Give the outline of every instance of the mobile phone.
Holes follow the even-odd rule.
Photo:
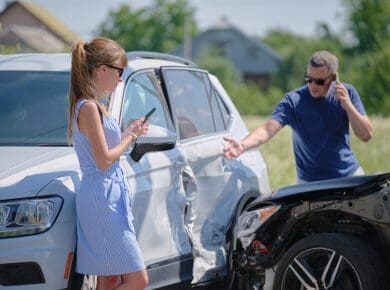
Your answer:
[[[338,82],[339,82],[339,77],[338,72],[336,72],[335,77],[335,81]]]
[[[144,122],[146,122],[151,115],[155,112],[156,108],[154,106],[145,116]]]
[[[335,78],[336,86],[339,81],[339,76],[337,71],[335,75]],[[337,98],[339,98],[339,94],[336,90],[336,94]]]

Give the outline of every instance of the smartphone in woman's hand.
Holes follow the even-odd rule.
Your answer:
[[[151,115],[155,112],[156,108],[154,107],[145,115],[144,120],[145,123]]]

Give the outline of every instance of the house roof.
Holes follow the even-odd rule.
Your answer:
[[[73,43],[76,40],[81,39],[78,35],[74,33],[55,17],[42,7],[36,4],[30,2],[20,1],[15,1],[7,6],[0,14],[4,13],[8,8],[14,5],[19,5],[27,11],[41,22],[49,29],[55,34],[69,44]]]
[[[191,44],[192,46],[193,58],[196,58],[204,49],[211,48],[217,48],[229,59],[238,70],[245,74],[271,74],[276,72],[282,60],[278,54],[268,46],[259,40],[249,37],[236,27],[225,21],[221,21],[212,27],[192,38]],[[171,53],[176,55],[183,56],[183,43]]]
[[[13,39],[13,42],[20,42],[36,51],[59,51],[64,50],[64,43],[50,33],[44,29],[33,27],[18,25],[10,25],[0,32],[0,42],[2,42],[2,39]]]

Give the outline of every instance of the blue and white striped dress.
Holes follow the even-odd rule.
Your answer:
[[[82,99],[77,103],[73,128],[73,145],[78,157],[82,174],[82,178],[79,191],[76,196],[77,228],[77,255],[76,272],[93,275],[116,275],[138,271],[145,268],[137,241],[133,224],[133,216],[131,210],[131,200],[123,172],[117,160],[109,169],[103,171],[97,168],[89,139],[78,129],[77,120],[81,106],[88,100]],[[106,140],[109,148],[118,145],[121,139],[121,133],[118,123],[113,119],[103,115],[103,127]]]

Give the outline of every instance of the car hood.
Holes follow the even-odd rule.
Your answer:
[[[273,191],[271,195],[267,195],[261,196],[250,203],[249,208],[252,208],[260,204],[264,204],[276,202],[287,202],[287,203],[305,200],[311,201],[314,200],[326,200],[350,198],[367,195],[377,191],[381,189],[384,183],[389,182],[390,178],[390,172],[384,172],[386,173],[381,173],[370,175],[347,177],[321,181],[309,182],[301,184],[284,187]]]
[[[42,188],[54,179],[70,176],[78,173],[78,161],[76,156],[72,147],[0,147],[0,200],[10,199],[36,196]]]

